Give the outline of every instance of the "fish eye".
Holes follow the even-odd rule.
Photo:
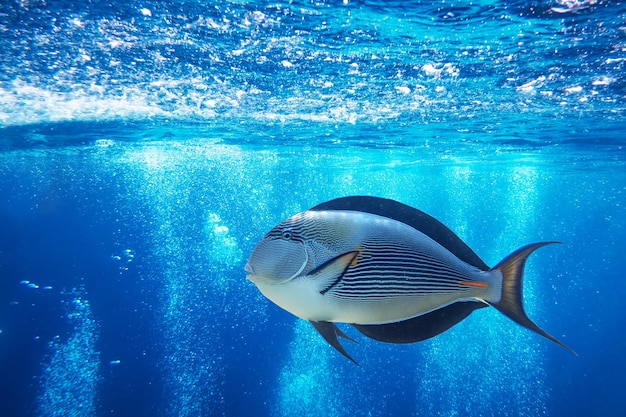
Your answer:
[[[281,235],[282,239],[286,240],[288,241],[292,239],[292,232],[289,230],[284,230]]]

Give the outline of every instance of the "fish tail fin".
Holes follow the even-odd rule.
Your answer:
[[[518,249],[507,257],[491,270],[498,271],[502,274],[502,286],[501,295],[499,301],[489,303],[505,315],[522,326],[544,337],[578,356],[576,352],[563,343],[546,332],[534,323],[527,315],[524,309],[522,300],[523,288],[523,277],[525,264],[528,257],[536,250],[542,247],[550,244],[563,243],[555,241],[548,241],[531,244]]]

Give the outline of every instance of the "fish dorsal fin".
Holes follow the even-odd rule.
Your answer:
[[[386,217],[406,224],[423,233],[438,243],[463,261],[484,271],[490,269],[478,255],[450,229],[433,217],[419,210],[394,200],[368,196],[350,196],[335,199],[318,205],[309,210],[315,211],[340,210],[358,211]]]

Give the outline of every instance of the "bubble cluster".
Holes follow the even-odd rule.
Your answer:
[[[543,359],[547,341],[519,326],[492,308],[478,311],[450,331],[439,336],[424,344],[422,365],[419,369],[417,380],[421,381],[416,392],[416,402],[428,408],[428,415],[536,416],[547,412],[546,375]],[[501,176],[499,186],[498,211],[503,213],[504,219],[490,219],[489,234],[499,231],[497,239],[476,252],[493,265],[510,252],[527,243],[519,236],[531,236],[537,232],[533,230],[533,221],[541,199],[538,173],[533,167],[520,165]],[[476,224],[469,225],[466,220],[468,211],[482,209],[470,207],[478,203],[475,194],[488,195],[490,189],[476,189],[475,179],[487,173],[467,166],[452,168],[441,180],[447,183],[454,183],[455,213],[446,224],[469,241],[484,241]],[[537,278],[533,270],[527,267],[524,294],[525,300],[532,299],[534,290],[538,285],[530,282]],[[492,404],[500,401],[506,397],[507,408],[493,409]],[[536,316],[540,313],[533,308],[526,308],[530,316]]]
[[[334,368],[332,358],[335,352],[328,348],[323,338],[315,332],[310,324],[303,320],[298,320],[294,327],[294,337],[289,347],[289,356],[279,375],[275,414],[277,416],[302,415],[329,416],[335,417],[344,415],[345,406],[343,402],[345,398],[341,395],[337,395],[338,388],[342,383]]]
[[[40,393],[37,400],[38,414],[43,417],[59,417],[64,416],[91,417],[97,414],[98,387],[101,378],[100,373],[100,354],[97,348],[99,336],[98,325],[93,316],[89,302],[77,292],[75,297],[66,303],[67,319],[71,326],[70,333],[66,336],[58,336],[49,343],[47,359],[40,377]]]
[[[207,253],[216,268],[231,267],[235,265],[239,265],[242,261],[243,255],[236,238],[232,234],[221,218],[217,213],[208,213],[205,228],[207,247]]]

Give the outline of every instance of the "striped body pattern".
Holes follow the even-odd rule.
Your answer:
[[[349,266],[341,280],[335,285],[322,290],[322,295],[330,291],[332,296],[338,298],[346,298],[380,300],[391,297],[400,297],[408,294],[425,295],[449,292],[454,293],[464,293],[471,288],[461,283],[468,282],[468,274],[474,272],[469,270],[463,272],[462,268],[454,268],[431,255],[423,252],[419,252],[416,248],[398,245],[392,243],[364,242],[362,249],[355,258],[355,266]]]
[[[251,257],[254,275],[262,272],[255,266],[262,263],[254,258],[272,247],[266,259],[279,259],[281,250],[289,258],[290,266],[278,261],[282,270],[271,272],[273,279],[252,279],[267,297],[296,316],[309,320],[337,321],[364,324],[387,323],[420,315],[459,300],[484,296],[488,286],[493,280],[489,272],[484,272],[462,261],[432,239],[404,223],[373,214],[353,211],[306,211],[286,220],[268,233]],[[293,290],[288,296],[284,288],[277,288],[278,281],[282,287],[289,287]]]
[[[255,247],[245,267],[248,277],[267,298],[293,315],[309,321],[328,343],[344,356],[358,365],[339,342],[340,338],[354,341],[336,326],[337,322],[348,323],[365,336],[382,342],[399,344],[420,342],[445,332],[479,309],[492,306],[512,320],[575,354],[572,349],[537,326],[524,312],[522,296],[524,268],[528,257],[539,248],[560,242],[552,241],[532,243],[517,249],[492,269],[452,231],[432,216],[396,201],[377,197],[353,196],[327,201],[287,219],[268,232]]]

